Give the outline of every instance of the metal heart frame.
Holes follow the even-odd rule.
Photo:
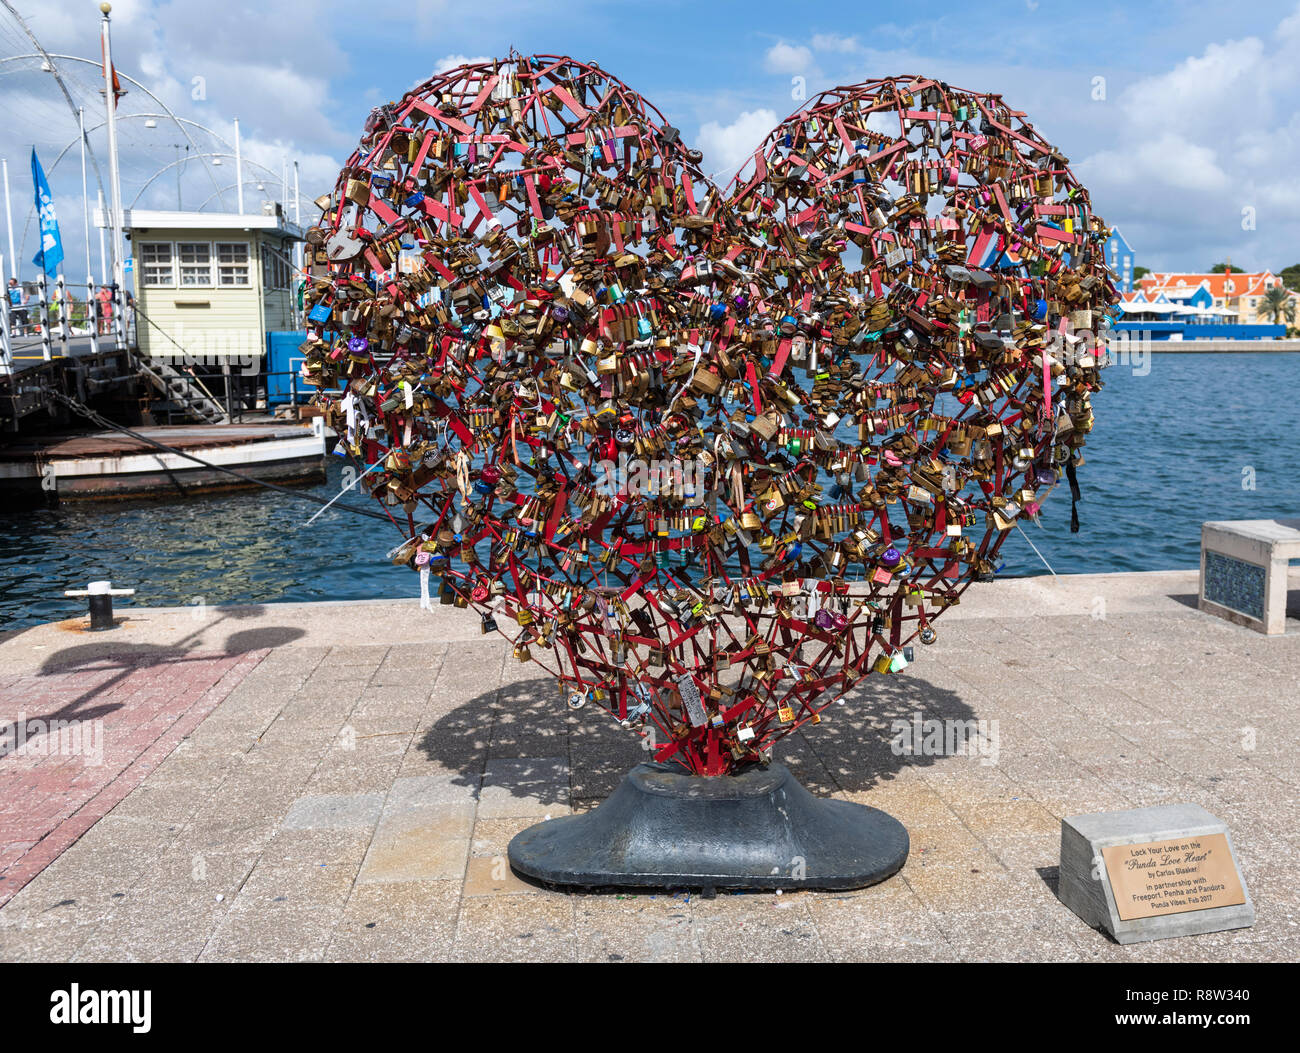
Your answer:
[[[1064,472],[1072,490],[1103,362],[1106,314],[1117,298],[1101,252],[1106,230],[1062,156],[996,95],[968,93],[922,77],[892,77],[823,93],[772,131],[724,192],[699,170],[700,158],[651,104],[597,66],[560,56],[514,56],[446,71],[374,113],[309,237],[314,265],[304,371],[366,482],[406,538],[389,555],[420,570],[424,603],[437,579],[441,601],[478,609],[486,632],[506,625],[517,658],[538,660],[568,688],[571,709],[591,703],[652,738],[654,758],[715,776],[770,758],[772,743],[808,723],[865,676],[899,671],[912,641],[934,642],[934,620],[974,579],[991,575],[1006,533],[1038,510]]]

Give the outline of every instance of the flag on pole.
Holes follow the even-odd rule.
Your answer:
[[[48,275],[55,275],[64,256],[59,227],[52,198],[45,175],[33,146],[31,161],[33,182],[35,193],[35,207],[39,217],[41,246],[33,261]]]
[[[113,109],[115,110],[118,100],[127,93],[123,90],[114,65],[108,63],[104,54],[104,42],[101,38],[101,54],[104,59],[102,65],[107,64],[111,75],[111,79],[113,91]]]

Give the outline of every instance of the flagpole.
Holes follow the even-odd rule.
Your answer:
[[[18,278],[18,262],[14,247],[12,213],[11,209],[7,159],[1,159],[0,164],[3,168],[3,176],[9,252],[9,261],[13,271],[10,277]]]
[[[116,123],[116,97],[114,91],[110,33],[110,21],[111,3],[104,2],[99,5],[102,13],[101,28],[107,118],[106,122],[108,143],[112,217],[112,255],[113,283],[116,287],[115,297],[114,322],[118,349],[125,347],[125,335],[122,325],[126,290],[123,245],[124,216],[122,206]]]
[[[48,295],[48,284],[46,267],[45,234],[43,225],[39,232],[41,245],[40,254],[39,295],[40,305],[42,352],[43,360],[47,362],[52,360]],[[33,146],[33,158],[35,158],[35,150]]]
[[[78,112],[81,137],[81,160],[83,191],[83,218],[85,230],[85,245],[87,288],[86,319],[90,337],[90,348],[92,355],[98,353],[97,335],[98,331],[94,278],[91,261],[91,231],[86,162],[86,136],[84,124],[84,108],[79,107]]]

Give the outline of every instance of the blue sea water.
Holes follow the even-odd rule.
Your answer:
[[[1026,522],[1024,530],[1057,574],[1193,568],[1198,565],[1200,525],[1205,520],[1300,516],[1300,354],[1152,354],[1141,366],[1117,364],[1104,372],[1106,387],[1095,399],[1096,422],[1081,470],[1080,533],[1069,533],[1069,491],[1062,485],[1046,505],[1039,527]],[[0,628],[15,628],[83,613],[85,601],[63,598],[62,591],[102,577],[137,591],[132,603],[148,606],[385,598],[418,595],[416,575],[388,563],[383,554],[402,537],[386,523],[331,510],[307,525],[316,507],[275,492],[260,490],[179,500],[0,513]],[[1003,546],[1003,575],[1035,575],[1049,572],[1021,535],[1015,531]],[[340,487],[341,461],[331,457],[329,479],[311,492],[333,497]],[[353,493],[346,500],[359,505],[369,499]]]

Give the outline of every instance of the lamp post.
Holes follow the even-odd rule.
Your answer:
[[[244,211],[244,205],[242,171],[242,161],[239,118],[234,118],[234,138],[236,173],[237,207],[237,212],[242,215]]]

